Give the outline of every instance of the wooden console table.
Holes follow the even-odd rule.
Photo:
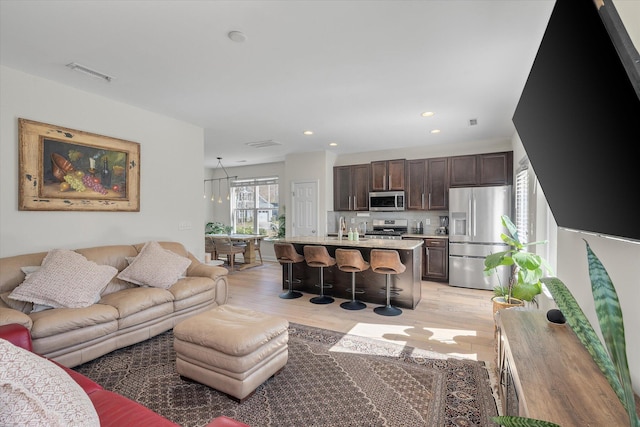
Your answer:
[[[499,394],[502,401],[503,415],[514,415],[554,422],[562,427],[581,426],[629,426],[629,420],[625,410],[604,376],[568,324],[559,325],[548,322],[544,311],[508,309],[497,312],[497,318]]]

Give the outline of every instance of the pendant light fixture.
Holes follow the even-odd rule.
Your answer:
[[[237,179],[237,176],[230,176],[225,168],[221,163],[222,157],[217,157],[218,162],[214,170],[215,175],[215,170],[219,168],[223,171],[225,176],[220,178],[212,178],[204,180],[204,198],[206,198],[206,182],[212,182],[212,190],[211,201],[215,203],[215,192],[214,181],[218,181],[218,203],[222,204],[221,187],[221,181],[226,179],[227,185],[227,194],[226,198],[229,202],[230,198],[230,180]]]

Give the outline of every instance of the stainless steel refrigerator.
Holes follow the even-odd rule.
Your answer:
[[[453,286],[480,289],[492,289],[499,284],[506,285],[509,279],[509,268],[502,268],[499,272],[499,276],[494,275],[487,277],[484,273],[484,258],[488,254],[506,250],[508,246],[500,239],[500,234],[505,232],[501,222],[501,216],[505,214],[511,216],[512,204],[512,186],[499,186],[493,187],[450,188],[449,196],[449,284]]]

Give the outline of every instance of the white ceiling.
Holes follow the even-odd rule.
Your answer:
[[[511,138],[515,130],[511,119],[553,7],[554,0],[338,1],[28,1],[0,0],[0,58],[2,65],[192,123],[205,129],[205,166],[215,166],[220,155],[226,167],[283,160],[288,152],[327,150],[344,153]],[[116,77],[110,84],[64,67],[72,61]],[[269,148],[249,148],[246,143],[273,139],[283,145]],[[248,37],[244,43],[235,43],[226,36],[231,29],[241,31]],[[422,111],[435,111],[433,118],[420,117]],[[314,130],[314,136],[303,136],[303,130]],[[477,119],[478,126],[468,126],[469,119]],[[436,135],[429,132],[436,128],[442,131]]]

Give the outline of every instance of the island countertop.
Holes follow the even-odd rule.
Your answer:
[[[282,239],[273,239],[274,243],[279,242],[299,244],[308,244],[328,246],[337,246],[376,249],[413,250],[423,245],[423,241],[419,240],[372,239],[368,238],[361,239],[357,241],[351,241],[344,237],[341,239],[332,236],[326,237],[300,236],[302,237],[290,237]]]

